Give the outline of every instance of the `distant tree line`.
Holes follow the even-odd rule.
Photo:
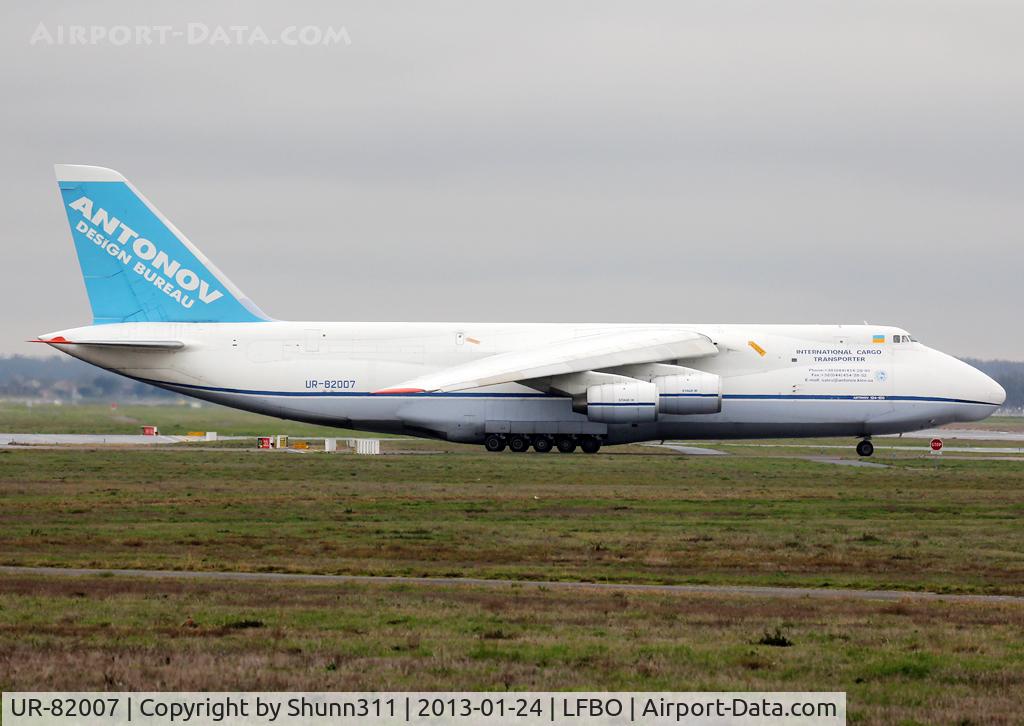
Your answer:
[[[0,359],[0,397],[107,400],[128,399],[178,399],[176,394],[105,371],[68,356],[54,356],[43,358],[16,355]],[[1006,409],[1024,410],[1024,362],[965,358],[966,362],[980,369],[1000,383],[1007,391]]]
[[[42,358],[16,355],[0,358],[0,397],[72,400],[76,399],[113,401],[121,399],[159,399],[174,400],[180,397],[176,394],[111,373],[68,356],[53,356]]]

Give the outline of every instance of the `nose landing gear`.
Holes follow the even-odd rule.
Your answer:
[[[863,439],[856,445],[856,452],[863,457],[870,457],[874,451],[874,447],[869,439]]]

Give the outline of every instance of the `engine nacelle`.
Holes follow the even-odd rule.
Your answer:
[[[636,380],[627,382],[595,385],[587,388],[587,417],[592,421],[606,423],[633,423],[652,422],[657,419],[658,390],[653,383]]]
[[[686,373],[657,377],[652,380],[658,392],[658,412],[675,415],[708,414],[720,412],[722,406],[721,379],[718,375],[693,370]]]

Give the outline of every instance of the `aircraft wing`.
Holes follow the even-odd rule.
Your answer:
[[[600,333],[558,341],[540,347],[498,354],[416,378],[375,392],[381,394],[463,391],[467,389],[627,365],[668,361],[714,355],[719,350],[707,336],[691,331],[656,329],[631,330]]]

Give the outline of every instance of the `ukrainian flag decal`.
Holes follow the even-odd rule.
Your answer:
[[[885,344],[885,335],[881,334],[873,334],[872,344]]]

